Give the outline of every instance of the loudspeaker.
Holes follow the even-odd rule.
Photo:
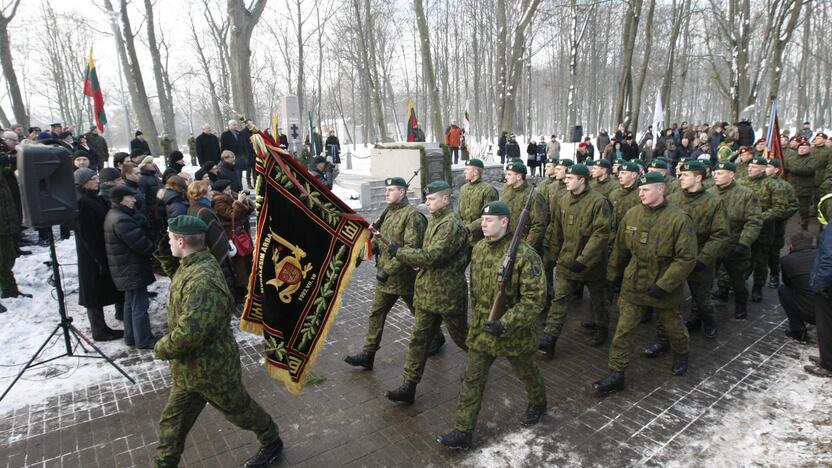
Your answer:
[[[24,225],[34,228],[43,228],[73,222],[78,214],[76,193],[74,185],[73,166],[69,151],[61,146],[24,145],[18,147],[17,166]]]
[[[576,143],[581,142],[583,137],[583,132],[582,127],[581,125],[577,125],[572,128],[571,137],[572,135],[571,141]]]

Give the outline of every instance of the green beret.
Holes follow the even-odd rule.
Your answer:
[[[497,200],[489,203],[485,205],[482,211],[482,215],[506,216],[510,216],[510,209],[506,203],[502,201]]]
[[[663,162],[667,163],[667,158],[663,156],[659,156],[655,158],[654,161],[665,161]]]
[[[751,164],[764,166],[768,166],[768,161],[763,157],[757,156],[759,157],[755,157],[748,163]]]
[[[574,164],[574,161],[570,159],[560,159],[557,161],[557,165],[560,166],[570,167],[571,166]]]
[[[390,177],[392,178],[387,178],[385,182],[385,186],[396,186],[406,188],[408,187],[407,183],[403,178],[399,177]]]
[[[592,165],[596,166],[600,166],[605,168],[607,169],[611,169],[612,165],[609,160],[605,159],[598,159],[593,162]]]
[[[641,159],[636,159],[632,161],[634,162],[640,166],[645,169],[647,168],[647,165],[645,161]]]
[[[781,163],[779,159],[774,158],[768,161],[768,165],[770,165],[779,168],[781,167]]]
[[[728,170],[734,172],[736,172],[736,166],[735,164],[728,161],[720,161],[722,162],[718,162],[716,166],[716,170]]]
[[[657,169],[667,169],[667,164],[665,160],[656,159],[652,161],[651,161],[648,167],[650,168]]]
[[[706,167],[702,162],[694,160],[690,160],[683,163],[681,167],[680,171],[685,172],[698,172],[702,174],[706,174]]]
[[[471,159],[465,162],[465,166],[470,166],[477,167],[483,169],[484,169],[484,165],[482,161],[479,159]]]
[[[445,190],[449,190],[450,188],[449,184],[445,181],[439,180],[440,181],[435,181],[428,183],[424,190],[426,196],[428,195]]]
[[[642,175],[639,180],[639,184],[642,185],[658,183],[665,184],[665,179],[660,173],[656,172],[649,172]]]
[[[506,170],[522,174],[527,174],[527,169],[525,165],[521,162],[513,162],[507,166]]]
[[[571,174],[579,176],[588,177],[590,176],[589,171],[586,165],[582,164],[576,164],[567,168],[566,171],[567,174]]]
[[[549,157],[546,159],[546,163],[548,164],[552,164],[557,165],[558,163],[558,159],[553,157]]]
[[[619,167],[619,171],[634,172],[638,173],[640,170],[639,166],[635,162],[629,161],[625,162],[621,162]]]
[[[168,230],[174,234],[189,235],[203,234],[208,231],[208,225],[201,219],[195,216],[185,215],[181,215],[173,218],[168,221]]]
[[[523,164],[523,160],[520,158],[518,158],[514,157],[516,158],[511,158],[508,163],[508,164],[519,163]]]

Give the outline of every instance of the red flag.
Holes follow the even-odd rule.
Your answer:
[[[771,112],[767,137],[767,151],[766,155],[768,159],[775,158],[780,161],[781,167],[785,171],[785,166],[783,158],[782,145],[781,147],[779,122],[777,114],[777,104],[775,100],[772,104]]]
[[[407,135],[406,142],[415,142],[415,135],[414,130],[418,122],[416,117],[414,100],[410,99],[409,98],[407,108],[408,121],[407,128]]]
[[[96,124],[100,132],[104,133],[104,126],[107,122],[107,118],[104,109],[104,100],[97,76],[92,54],[92,48],[91,48],[87,66],[85,70],[85,76],[83,94],[93,98],[93,107]]]

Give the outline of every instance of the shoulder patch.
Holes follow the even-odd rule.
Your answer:
[[[534,276],[540,276],[542,272],[541,273],[541,268],[539,263],[535,261],[532,265],[532,267],[531,271]]]

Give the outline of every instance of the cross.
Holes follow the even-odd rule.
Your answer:
[[[292,135],[293,139],[297,139],[299,136],[298,129],[299,131],[298,125],[293,123],[290,127],[291,131],[291,137]]]

